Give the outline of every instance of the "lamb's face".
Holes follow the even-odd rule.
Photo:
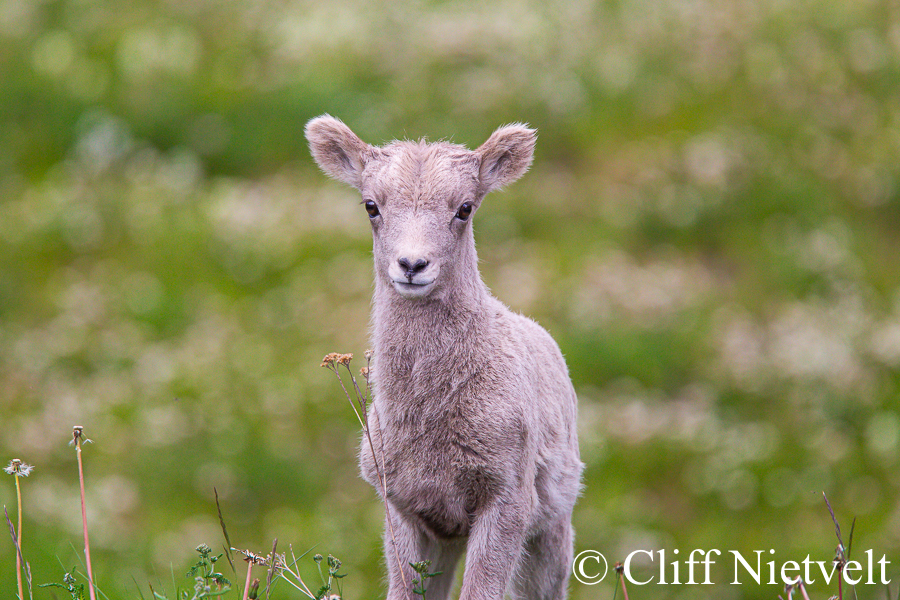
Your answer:
[[[397,142],[382,148],[372,147],[361,140],[342,122],[326,114],[311,120],[305,128],[314,159],[327,174],[358,189],[373,227],[376,276],[398,294],[407,298],[425,298],[477,278],[477,265],[470,220],[485,194],[517,180],[531,165],[535,142],[535,131],[519,124],[500,127],[475,151],[449,143]]]
[[[399,142],[376,151],[364,168],[360,189],[364,207],[372,226],[376,276],[398,294],[406,298],[425,298],[441,291],[453,284],[460,269],[475,269],[474,245],[471,239],[471,219],[481,199],[478,182],[478,160],[473,152],[455,145]]]

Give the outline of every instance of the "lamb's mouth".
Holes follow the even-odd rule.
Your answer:
[[[392,279],[393,286],[396,291],[403,296],[408,297],[417,297],[426,295],[429,292],[433,285],[435,280],[422,281],[402,280]]]

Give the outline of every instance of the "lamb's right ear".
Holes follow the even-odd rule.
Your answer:
[[[340,120],[325,114],[309,121],[304,129],[312,155],[319,166],[326,174],[359,189],[362,181],[362,174],[370,147],[357,136]]]

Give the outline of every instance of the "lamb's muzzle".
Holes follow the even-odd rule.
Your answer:
[[[397,260],[400,267],[405,270],[405,275],[411,284],[414,276],[424,270],[428,266],[429,262],[424,259],[417,259],[414,263],[409,259],[402,257]]]

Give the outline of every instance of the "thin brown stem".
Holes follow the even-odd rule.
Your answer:
[[[373,456],[373,461],[375,465],[378,478],[381,485],[382,497],[385,510],[392,547],[394,551],[396,560],[400,568],[400,573],[404,588],[408,586],[396,542],[396,538],[394,532],[393,524],[387,499],[386,484],[386,474],[382,468],[385,461],[384,450],[384,441],[381,434],[380,421],[378,417],[377,412],[373,411],[376,421],[378,421],[379,437],[381,441],[381,465],[377,457],[368,421],[368,411],[365,411],[365,422],[364,431]]]
[[[277,546],[277,538],[274,538],[273,545],[271,555],[271,563],[267,573],[266,590],[266,600],[269,600],[270,596],[270,590],[273,578],[277,565],[277,561],[278,561],[276,552]]]
[[[371,365],[371,361],[372,353],[369,351],[367,351],[365,356],[367,361],[365,373],[366,387],[366,392],[365,397],[368,398],[371,387],[369,377]]]
[[[16,569],[18,592],[19,599],[24,600],[22,580],[22,553],[21,549],[22,531],[22,504],[19,477],[18,474],[15,478],[17,497],[18,521],[18,526],[15,539],[16,543]]]
[[[359,422],[365,429],[365,420],[360,414],[352,400],[350,395],[338,371],[337,367],[332,365],[328,367],[335,375],[339,382],[344,393],[356,415]]]
[[[9,517],[8,512],[6,507],[4,505],[4,512],[5,518],[10,534],[12,540],[17,553],[17,557],[20,559],[22,558],[19,543],[15,529],[15,527]],[[17,560],[17,565],[22,563]],[[25,600],[20,597],[20,600]]]
[[[253,563],[253,560],[247,560],[248,565],[246,578],[243,595],[243,600],[248,600],[249,596],[249,591],[251,583],[251,575]]]
[[[386,475],[379,465],[378,459],[377,459],[373,442],[367,425],[365,430],[370,448],[372,452],[376,470],[382,490],[382,497],[385,508],[392,545],[395,553],[395,557],[399,564],[401,564],[393,528],[393,522],[390,516],[389,506],[387,502],[386,483]],[[381,441],[381,462],[383,465],[385,461],[384,448],[384,442],[380,432],[380,420],[376,411],[372,410],[378,424],[379,432],[379,437]],[[403,568],[400,572],[404,587],[407,585]]]
[[[75,439],[76,453],[79,472],[79,477],[83,526],[84,548],[89,588],[90,600],[96,600],[94,581],[92,573],[92,566],[90,554],[88,530],[87,524],[84,479],[81,443],[81,431],[77,429],[74,438]]]
[[[386,477],[378,460],[368,421],[368,411],[364,408],[362,416],[355,406],[334,362],[322,363],[335,374],[347,399],[355,413],[362,427],[371,451],[381,489],[381,494],[385,510],[389,533],[391,540],[391,545],[394,551],[397,563],[401,566],[400,573],[404,588],[408,586],[396,542],[386,491]],[[350,376],[358,398],[361,398],[361,406],[366,407],[360,389],[351,371]],[[381,463],[384,463],[383,437],[382,439]],[[369,388],[369,381],[367,376],[367,392]],[[348,371],[349,365],[344,363]],[[369,361],[367,356],[367,366]]]
[[[625,582],[625,577],[621,574],[619,574],[619,578],[621,585],[621,586],[623,593],[624,600],[629,600],[629,598]]]
[[[362,393],[356,379],[350,370],[349,364],[345,364],[345,368],[346,368],[350,376],[351,381],[354,387],[357,397],[358,401],[362,404],[364,404],[366,399],[366,395]]]

